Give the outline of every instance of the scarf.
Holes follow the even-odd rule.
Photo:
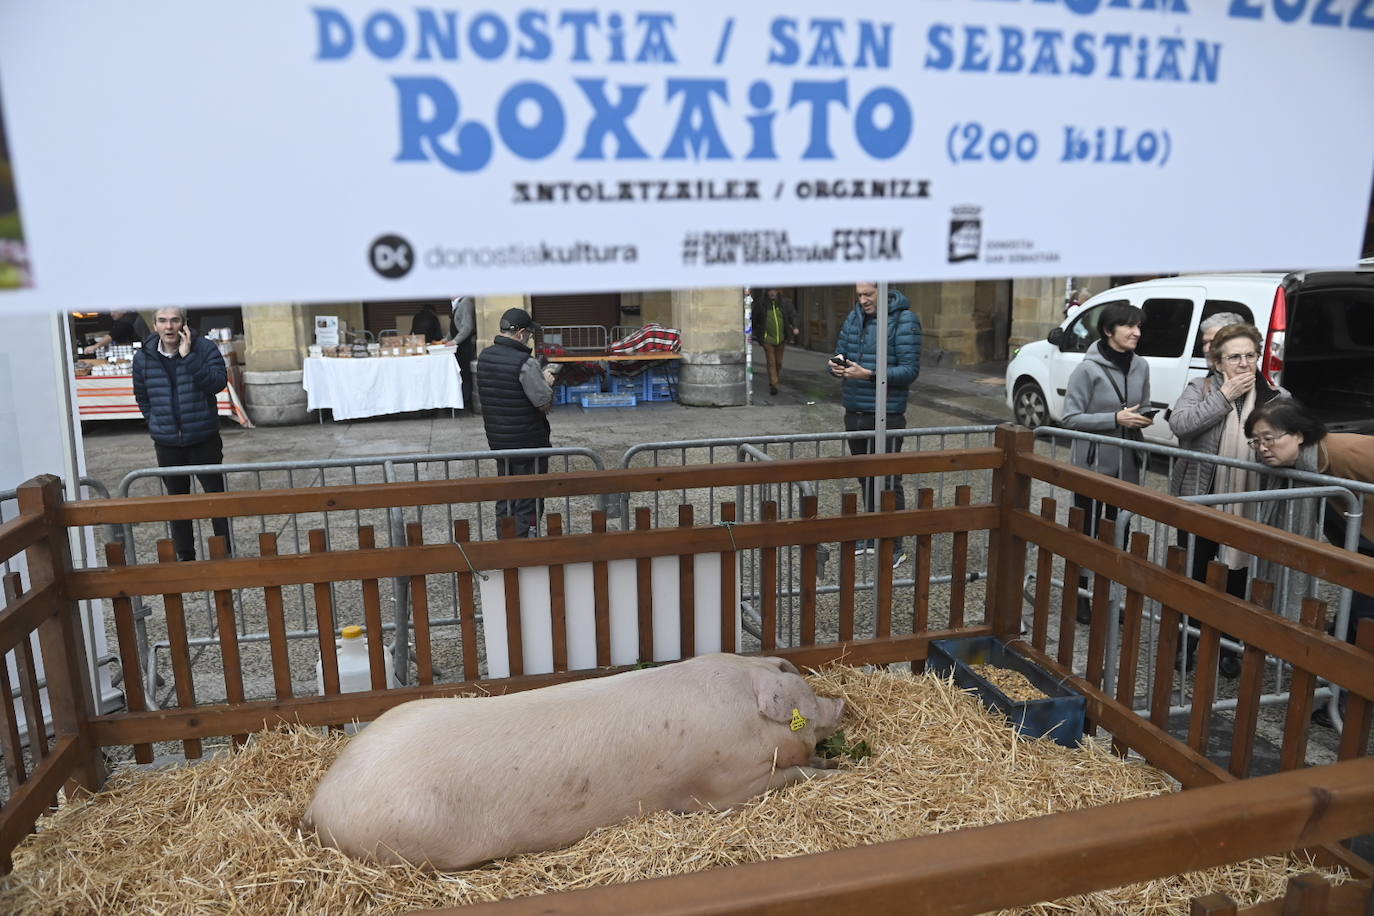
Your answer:
[[[1242,401],[1235,402],[1224,420],[1218,451],[1218,457],[1255,461],[1255,456],[1249,447],[1244,435],[1244,420],[1254,408],[1256,392],[1253,387]],[[1259,478],[1255,471],[1218,464],[1214,475],[1212,492],[1219,494],[1258,490]],[[1251,557],[1227,545],[1222,545],[1217,558],[1231,569],[1247,568]],[[1233,504],[1220,505],[1221,510],[1253,520],[1257,515],[1257,503]]]

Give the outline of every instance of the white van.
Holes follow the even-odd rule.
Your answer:
[[[1136,353],[1146,359],[1150,368],[1152,406],[1169,411],[1189,381],[1208,371],[1201,354],[1198,329],[1202,320],[1219,312],[1235,312],[1254,324],[1266,338],[1260,369],[1272,383],[1282,385],[1336,431],[1374,431],[1374,264],[1363,262],[1361,268],[1348,271],[1305,271],[1289,273],[1190,275],[1133,283],[1098,294],[1076,309],[1046,339],[1021,346],[1006,370],[1006,399],[1017,422],[1030,428],[1061,422],[1067,380],[1089,346],[1099,340],[1098,323],[1104,305],[1121,301],[1141,308],[1145,316]],[[1147,438],[1168,443],[1176,441],[1162,412],[1145,434]]]

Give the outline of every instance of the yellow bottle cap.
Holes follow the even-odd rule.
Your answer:
[[[351,625],[343,628],[342,633],[342,638],[347,639],[358,639],[362,637],[364,632],[362,627],[357,625]]]

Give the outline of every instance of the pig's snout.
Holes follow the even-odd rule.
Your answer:
[[[818,741],[828,738],[838,730],[844,711],[844,699],[817,697],[818,713],[814,727]]]

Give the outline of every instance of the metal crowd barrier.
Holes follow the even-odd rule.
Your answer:
[[[725,490],[657,492],[648,494],[621,494],[613,509],[624,529],[630,528],[635,508],[649,507],[656,518],[681,505],[692,505],[699,525],[703,516],[712,524],[722,524],[721,506],[734,503],[737,522],[758,521],[765,502],[776,502],[780,518],[800,517],[803,498],[814,497],[822,514],[839,512],[843,493],[857,490],[857,480],[847,479],[737,487]],[[664,441],[638,444],[626,450],[621,460],[621,468],[677,466],[739,461],[765,461],[849,456],[849,442],[874,439],[873,431],[835,432]],[[774,634],[779,645],[791,645],[798,636],[802,593],[800,547],[780,550],[776,583],[778,633]],[[904,451],[991,446],[995,425],[889,429],[887,437],[902,440]],[[936,504],[951,505],[961,487],[967,487],[972,501],[988,496],[990,473],[960,471],[927,476],[934,480],[904,478],[904,489],[911,492],[906,506],[916,508],[919,488],[934,489]],[[746,631],[760,640],[761,616],[757,609],[762,598],[761,553],[749,550],[739,556],[741,615]],[[968,567],[957,576],[963,585],[986,579],[986,535],[976,533],[970,537]],[[872,603],[877,589],[876,554],[857,554],[855,596]],[[841,591],[829,562],[836,559],[825,545],[818,549],[816,593],[819,599],[835,599]],[[915,592],[911,544],[907,544],[908,559],[893,575],[893,590]],[[939,535],[936,566],[944,565],[952,549],[950,535]],[[950,572],[922,578],[927,585],[952,586],[956,574]],[[873,623],[860,613],[857,621]]]
[[[589,448],[561,448],[370,456],[355,458],[144,468],[127,473],[117,489],[120,498],[135,495],[155,480],[163,494],[167,477],[191,475],[193,490],[201,487],[196,475],[225,474],[227,490],[286,488],[497,476],[501,459],[543,457],[549,460],[551,473],[575,470],[574,462],[583,462],[581,469],[605,469],[600,456]],[[284,552],[355,547],[361,526],[371,526],[378,547],[405,545],[407,523],[419,522],[429,543],[444,543],[452,539],[455,521],[465,521],[473,540],[497,536],[494,505],[466,505],[457,513],[452,505],[230,518],[231,552],[256,554],[261,535],[272,534]],[[382,599],[390,603],[390,621],[383,629],[393,632],[392,653],[398,679],[407,682],[410,657],[408,645],[410,603],[409,578],[396,576]],[[168,641],[148,636],[149,606],[136,597],[133,604],[150,708],[160,706],[158,656],[169,648]],[[170,522],[151,525],[119,525],[116,540],[123,544],[127,563],[151,562],[156,555],[155,541],[170,536]],[[304,585],[282,591],[289,622],[288,639],[315,639],[313,597]],[[187,602],[188,619],[194,605],[200,606],[199,633],[188,640],[195,653],[193,662],[221,642],[213,596],[204,594]],[[263,609],[244,607],[242,592],[234,594],[239,643],[265,649],[269,638]],[[444,615],[440,589],[431,593],[431,609],[442,614],[431,621],[433,627],[459,627],[456,600]],[[335,608],[361,607],[361,597],[350,584],[330,585]],[[206,558],[208,520],[200,519],[193,526],[197,557]],[[562,500],[565,519],[584,519],[587,513],[574,510],[574,499]],[[352,517],[352,525],[331,526],[337,516]],[[450,576],[449,598],[455,595],[456,576]]]
[[[544,326],[539,337],[545,346],[560,346],[572,356],[581,351],[603,355],[607,349],[607,329],[603,326]]]
[[[1374,494],[1373,484],[1288,468],[1278,468],[1169,446],[1065,429],[1043,428],[1034,431],[1038,441],[1051,445],[1051,457],[1067,459],[1058,452],[1064,441],[1093,441],[1123,448],[1123,460],[1143,460],[1142,485],[1167,490],[1177,462],[1184,459],[1252,471],[1263,484],[1282,484],[1244,493],[1206,494],[1184,498],[1199,504],[1220,506],[1275,502],[1287,503],[1284,528],[1292,531],[1296,505],[1303,500],[1317,500],[1314,530],[1294,532],[1322,541],[1329,500],[1337,500],[1344,505],[1345,531],[1344,549],[1357,551],[1363,514],[1363,497]],[[1122,510],[1116,517],[1116,544],[1124,550],[1132,530],[1148,530],[1155,562],[1163,563],[1165,554],[1178,535],[1186,537],[1188,571],[1192,570],[1196,537],[1189,532],[1177,532],[1172,528]],[[1343,640],[1349,627],[1351,589],[1312,579],[1307,589],[1309,597],[1323,598],[1335,611],[1332,631]],[[1107,676],[1110,680],[1119,646],[1118,615],[1121,608],[1121,588],[1115,588],[1110,614]],[[1179,687],[1173,712],[1189,712],[1192,706],[1187,690],[1188,656],[1184,651],[1180,659]],[[1284,570],[1275,586],[1275,612],[1296,621],[1299,608],[1283,602],[1290,571]],[[1289,696],[1284,687],[1286,668],[1270,662],[1274,670],[1274,690],[1261,698],[1262,705],[1285,702]],[[1328,713],[1338,730],[1341,726],[1336,694],[1328,686],[1318,688],[1317,699],[1326,701]],[[1146,623],[1158,624],[1159,609],[1152,601],[1146,608]],[[1148,697],[1154,670],[1149,666],[1142,666]],[[1235,703],[1224,698],[1213,702],[1213,710],[1230,708]],[[1223,637],[1223,647],[1236,652],[1243,648],[1233,640]],[[1145,643],[1152,652],[1159,633],[1152,628]],[[1256,560],[1250,557],[1248,581],[1253,582]],[[1048,494],[1041,485],[1032,493],[1035,500]],[[1067,514],[1067,502],[1060,499],[1060,518]],[[1162,474],[1150,463],[1165,462]],[[1067,585],[1056,578],[1051,584],[1061,588]],[[1190,626],[1186,632],[1195,636],[1198,628]],[[1035,574],[1027,576],[1029,589]],[[1108,682],[1105,688],[1115,690],[1115,684]],[[1079,595],[1090,594],[1079,587]]]

